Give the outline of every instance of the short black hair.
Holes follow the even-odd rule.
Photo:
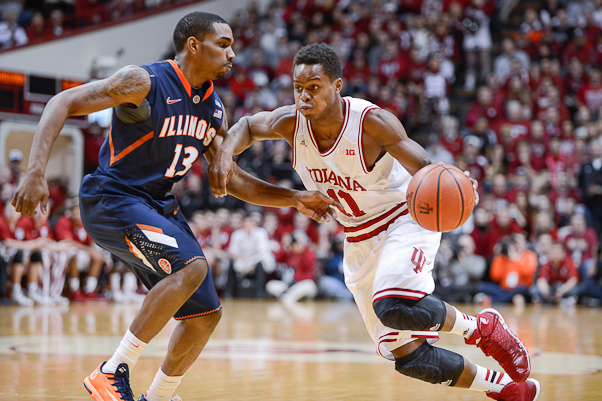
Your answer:
[[[339,78],[342,78],[342,71],[340,59],[334,50],[329,46],[323,43],[315,43],[303,47],[299,50],[294,59],[293,66],[293,72],[297,65],[303,64],[312,65],[319,64],[324,68],[325,74],[329,77],[332,82]]]
[[[193,36],[202,41],[206,33],[215,32],[213,24],[218,23],[227,23],[221,16],[211,13],[196,11],[188,14],[181,18],[174,29],[173,38],[173,42],[177,53],[183,50],[189,37]]]

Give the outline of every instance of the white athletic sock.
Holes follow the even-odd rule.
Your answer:
[[[37,282],[29,282],[28,285],[28,293],[29,295],[33,294],[38,291],[39,286]]]
[[[119,364],[126,363],[131,371],[137,362],[142,352],[146,348],[147,344],[139,339],[128,329],[121,341],[120,344],[113,355],[102,368],[103,373],[115,373]]]
[[[86,293],[90,293],[94,292],[97,286],[98,281],[96,277],[88,276],[87,278],[86,276],[85,288],[84,292]]]
[[[136,292],[138,286],[137,281],[137,279],[134,273],[130,272],[125,272],[123,278],[123,292],[126,293],[132,293]]]
[[[75,277],[71,278],[69,278],[69,284],[71,292],[75,292],[79,290],[80,289],[80,285],[79,278]]]
[[[460,335],[466,338],[469,338],[477,327],[477,321],[475,316],[471,316],[463,313],[454,307],[456,313],[456,317],[454,325],[450,331],[450,333]]]
[[[121,291],[121,274],[117,272],[115,273],[111,273],[109,277],[110,287],[112,292],[117,292]]]
[[[182,380],[183,376],[168,376],[164,373],[160,367],[157,372],[151,385],[145,395],[146,401],[170,401],[171,397]]]
[[[492,370],[476,365],[477,369],[476,375],[469,389],[470,390],[482,392],[489,392],[500,393],[505,386],[512,381],[509,375],[505,373]]]
[[[18,293],[22,293],[22,287],[20,283],[14,283],[12,289],[13,294]]]

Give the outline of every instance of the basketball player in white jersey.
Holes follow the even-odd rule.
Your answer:
[[[210,168],[210,183],[216,196],[226,195],[226,185],[232,170],[232,156],[241,152],[257,140],[284,139],[293,146],[293,165],[308,189],[317,190],[344,204],[344,212],[337,210],[337,219],[345,228],[344,271],[346,284],[353,294],[369,333],[376,345],[378,354],[395,362],[396,371],[420,380],[484,392],[491,398],[509,401],[533,401],[539,397],[540,382],[528,378],[530,371],[529,355],[523,344],[508,328],[500,314],[495,309],[487,309],[474,316],[469,316],[432,295],[434,284],[431,272],[442,234],[423,229],[409,216],[405,202],[405,193],[412,175],[431,162],[424,149],[408,137],[402,125],[395,116],[364,100],[340,96],[343,85],[340,62],[335,52],[325,44],[312,44],[301,49],[295,57],[293,68],[295,104],[243,118],[229,130],[227,137],[219,149]],[[430,345],[439,338],[438,331],[450,332],[465,337],[467,343],[476,345],[499,362],[507,373],[496,372],[471,363],[459,354]]]

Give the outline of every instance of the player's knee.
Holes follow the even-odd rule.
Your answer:
[[[385,326],[400,330],[423,331],[431,330],[436,331],[442,327],[445,322],[446,312],[445,304],[439,299],[432,295],[428,295],[420,300],[413,300],[397,298],[384,298],[375,302],[373,306],[376,314],[380,320]]]
[[[207,262],[203,259],[197,259],[186,266],[182,271],[185,277],[184,281],[190,285],[196,288],[202,283],[207,275],[208,270],[208,266]]]
[[[460,355],[450,351],[432,346],[425,341],[422,345],[411,353],[401,358],[396,358],[395,369],[403,375],[434,384],[442,384],[450,386],[455,386],[464,369],[464,358]]]

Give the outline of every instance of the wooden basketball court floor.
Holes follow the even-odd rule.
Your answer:
[[[290,401],[323,400],[413,400],[424,401],[457,400],[488,400],[483,394],[424,383],[404,377],[394,371],[394,364],[377,356],[354,303],[322,301],[286,305],[277,301],[227,300],[224,304],[224,315],[206,349],[185,376],[177,392],[185,401],[202,400],[285,400]],[[84,303],[61,307],[32,307],[0,306],[0,400],[90,400],[81,384],[84,377],[111,355],[139,308],[136,304]],[[522,310],[509,306],[499,308],[511,328],[523,339],[532,356],[532,375],[543,383],[540,400],[593,401],[602,399],[602,308],[527,307]],[[146,390],[166,352],[169,335],[175,324],[173,320],[149,345],[133,371],[131,382],[136,397]],[[498,370],[497,364],[474,347],[465,345],[459,337],[443,333],[437,345],[459,352],[474,362]],[[478,311],[476,305],[465,305],[460,308],[470,314]]]

